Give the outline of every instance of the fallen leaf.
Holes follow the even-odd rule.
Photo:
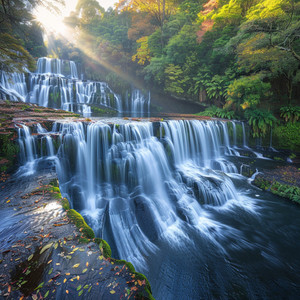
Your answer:
[[[32,254],[28,257],[28,261],[30,261],[32,259],[34,255]]]
[[[45,246],[41,249],[40,254],[41,254],[51,247],[53,244],[53,243],[54,242],[50,243]]]
[[[72,269],[73,268],[78,268],[80,264],[80,263],[73,265]]]
[[[115,294],[115,291],[113,290],[110,291],[111,294]]]
[[[78,291],[80,290],[82,286],[80,284],[77,288],[77,292]]]

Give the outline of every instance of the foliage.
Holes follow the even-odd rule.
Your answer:
[[[246,109],[245,116],[251,128],[253,137],[259,138],[260,137],[264,137],[267,133],[268,130],[274,126],[277,120],[276,119],[272,113],[268,111],[255,109],[255,110],[250,109]]]
[[[300,122],[294,123],[288,122],[287,124],[276,127],[273,131],[273,144],[277,147],[281,149],[290,149],[294,151],[299,151],[300,147]]]
[[[180,95],[184,93],[183,85],[187,80],[188,79],[184,77],[182,69],[178,65],[170,64],[166,67],[165,72],[166,79],[165,86],[165,92],[172,93],[170,94]]]
[[[138,64],[143,65],[148,61],[150,61],[150,51],[148,45],[148,37],[142,37],[135,42],[140,43],[140,47],[137,49],[137,53],[132,57],[132,60],[135,61],[137,60]]]
[[[133,0],[119,0],[115,10],[104,11],[96,0],[79,0],[76,11],[65,20],[71,28],[76,28],[72,46],[64,40],[51,39],[49,45],[52,52],[61,57],[72,58],[86,66],[86,73],[93,79],[105,80],[114,71],[126,80],[138,79],[159,92],[170,93],[174,96],[190,100],[199,101],[220,107],[224,105],[227,111],[232,110],[242,118],[243,110],[261,108],[278,108],[273,105],[274,99],[286,107],[299,100],[300,66],[300,2],[293,0]],[[25,49],[32,48],[32,43],[20,40],[19,45]],[[35,33],[33,39],[40,45],[40,37]],[[38,53],[42,53],[43,48],[36,48]],[[20,37],[13,32],[14,39]],[[124,72],[131,76],[123,76]]]
[[[298,106],[285,106],[280,108],[280,113],[281,111],[280,117],[282,117],[285,121],[286,122],[290,122],[294,123],[300,119],[300,107]]]
[[[216,117],[226,119],[236,119],[236,117],[234,111],[227,111],[229,110],[219,108],[215,106],[211,106],[204,111],[197,114],[197,115],[201,116]]]
[[[243,110],[251,108],[255,108],[261,103],[262,99],[268,99],[271,95],[271,84],[267,82],[263,82],[263,74],[256,74],[254,75],[241,77],[235,80],[229,85],[228,90],[228,95],[225,107],[229,108],[233,108],[235,110],[240,111],[241,107]]]
[[[283,184],[275,180],[271,182],[271,181],[265,179],[260,177],[257,177],[254,182],[254,184],[262,189],[270,191],[272,193],[291,200],[300,204],[300,188],[296,186],[291,185]]]
[[[32,69],[34,64],[33,57],[41,56],[45,55],[46,51],[43,41],[41,28],[34,20],[32,13],[33,9],[38,5],[43,5],[52,10],[56,10],[56,4],[64,2],[61,0],[56,0],[51,2],[46,0],[31,0],[25,1],[17,0],[15,1],[2,1],[0,7],[0,70],[4,70],[9,72],[22,71],[26,68]]]

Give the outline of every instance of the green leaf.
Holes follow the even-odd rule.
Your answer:
[[[39,290],[40,289],[44,286],[44,282],[42,282],[39,286],[35,288],[35,290]]]
[[[34,254],[32,254],[28,257],[28,261],[29,261],[33,258]]]
[[[40,254],[41,254],[51,247],[53,244],[53,243],[54,242],[50,243],[45,246],[41,249]]]

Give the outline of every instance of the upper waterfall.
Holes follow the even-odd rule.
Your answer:
[[[76,63],[73,61],[64,60],[60,59],[54,59],[46,57],[43,57],[38,59],[37,64],[37,68],[36,73],[41,74],[55,75],[68,77],[74,79],[78,79],[78,73]]]
[[[128,91],[122,96],[114,92],[106,82],[86,80],[79,79],[83,76],[79,74],[76,62],[54,58],[43,57],[38,59],[37,64],[37,68],[35,73],[17,73],[9,74],[4,72],[0,72],[0,96],[5,100],[20,101],[34,103],[46,107],[56,108],[79,113],[92,114],[92,106],[109,108],[116,111],[121,114],[125,113],[135,117],[150,116],[150,92],[146,95],[139,90],[133,87],[131,91]]]

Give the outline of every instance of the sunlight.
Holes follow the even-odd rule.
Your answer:
[[[36,19],[41,25],[44,29],[46,33],[51,32],[64,35],[66,32],[66,27],[64,23],[63,22],[63,17],[61,14],[54,12],[50,10],[45,7],[40,7],[36,10],[35,15]]]

